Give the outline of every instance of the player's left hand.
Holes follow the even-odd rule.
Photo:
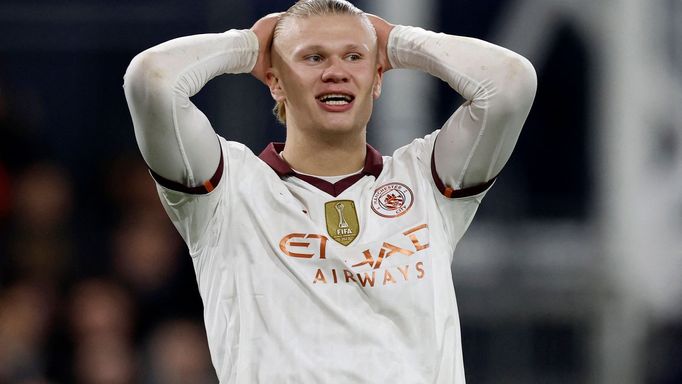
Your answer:
[[[377,35],[377,45],[379,53],[379,63],[385,72],[392,69],[388,56],[387,46],[389,34],[395,25],[390,23],[383,19],[375,15],[367,13],[367,16],[375,28]]]

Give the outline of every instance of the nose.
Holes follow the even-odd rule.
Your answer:
[[[348,82],[349,78],[348,74],[343,64],[344,64],[343,60],[336,58],[330,58],[328,61],[328,66],[324,70],[322,74],[322,81],[325,82],[339,83]]]

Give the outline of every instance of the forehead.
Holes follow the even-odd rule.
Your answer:
[[[374,47],[376,38],[374,30],[362,20],[361,16],[353,15],[322,15],[324,16],[294,17],[285,19],[280,32],[275,39],[275,44],[288,51],[294,51],[311,46],[333,47],[340,46],[366,46],[370,51]]]

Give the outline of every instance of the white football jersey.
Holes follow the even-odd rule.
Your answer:
[[[212,361],[222,383],[465,383],[459,321],[450,267],[455,247],[470,223],[489,184],[457,194],[440,183],[431,163],[436,132],[397,150],[392,157],[383,157],[368,145],[364,171],[333,184],[314,177],[296,174],[278,155],[283,145],[272,144],[258,157],[242,144],[220,139],[223,158],[214,181],[205,183],[204,194],[182,193],[159,179],[158,190],[167,212],[188,245],[192,257],[202,300]]]

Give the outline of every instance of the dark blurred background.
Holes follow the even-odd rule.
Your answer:
[[[354,3],[393,22],[488,40],[528,56],[538,71],[539,87],[535,103],[514,154],[456,252],[453,271],[461,317],[466,373],[470,383],[682,383],[682,107],[682,2],[678,0],[478,0],[380,0]],[[0,384],[80,383],[217,383],[208,355],[200,299],[187,249],[166,217],[136,145],[122,89],[122,77],[130,60],[140,51],[174,37],[248,27],[263,14],[286,9],[292,1],[1,0],[0,11]],[[447,85],[424,74],[395,70],[389,73],[368,132],[369,142],[386,154],[439,127],[462,101]],[[223,137],[245,143],[255,152],[285,135],[272,116],[270,93],[251,76],[241,75],[214,79],[194,99]]]

